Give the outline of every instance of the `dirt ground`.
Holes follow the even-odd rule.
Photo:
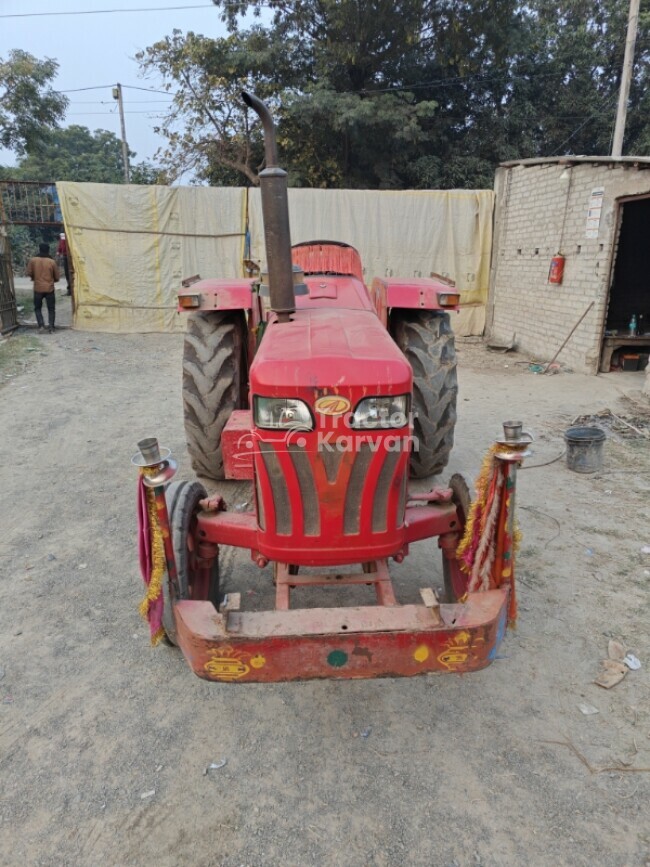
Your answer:
[[[19,361],[0,367],[1,484],[0,535],[0,863],[6,865],[332,865],[355,867],[394,865],[617,865],[650,865],[650,603],[649,523],[650,444],[608,415],[603,471],[586,477],[566,469],[563,434],[574,418],[609,410],[644,431],[650,422],[650,403],[641,396],[642,374],[540,376],[529,372],[522,356],[489,353],[479,342],[459,344],[459,420],[450,472],[462,471],[473,481],[483,456],[506,418],[521,418],[537,439],[520,479],[518,499],[523,541],[518,563],[520,618],[491,667],[472,675],[248,686],[204,683],[190,673],[179,652],[167,646],[152,648],[137,609],[142,592],[135,549],[135,471],[129,461],[141,436],[155,434],[180,460],[179,478],[191,476],[183,435],[180,389],[182,337],[166,335],[110,335],[61,330],[57,334],[11,338],[25,341]],[[419,542],[395,573],[401,601],[417,596],[417,588],[442,582],[437,545]],[[271,572],[253,567],[246,553],[227,552],[222,564],[228,589],[244,589],[244,605],[268,599]],[[620,639],[643,663],[609,692],[593,684],[610,638]],[[247,500],[245,484],[222,486],[230,503]],[[69,321],[68,300],[59,296],[59,322]],[[204,776],[206,765],[224,759],[225,766]],[[580,703],[598,710],[585,716]]]

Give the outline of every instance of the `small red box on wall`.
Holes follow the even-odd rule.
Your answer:
[[[565,262],[565,257],[559,253],[551,259],[548,278],[548,282],[552,284],[562,284]]]

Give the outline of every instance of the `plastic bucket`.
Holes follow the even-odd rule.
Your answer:
[[[580,426],[567,429],[564,435],[567,447],[566,452],[567,467],[574,472],[585,473],[594,473],[602,468],[603,444],[606,438],[604,431],[598,427]]]

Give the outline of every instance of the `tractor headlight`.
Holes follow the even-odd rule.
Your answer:
[[[254,422],[257,427],[268,429],[299,430],[313,430],[313,421],[311,413],[307,404],[300,400],[291,398],[270,398],[254,396]]]
[[[399,396],[373,397],[364,399],[357,405],[352,419],[351,426],[356,429],[373,429],[402,428],[408,423],[408,394]]]

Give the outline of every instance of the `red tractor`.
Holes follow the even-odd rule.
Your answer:
[[[368,290],[357,251],[345,243],[316,241],[291,248],[286,174],[277,164],[274,124],[265,104],[246,92],[243,101],[258,114],[264,126],[266,165],[260,176],[268,270],[259,279],[201,280],[179,294],[179,311],[190,311],[183,360],[183,400],[188,447],[196,474],[209,480],[249,479],[254,511],[229,511],[220,496],[209,497],[200,482],[174,482],[167,487],[166,502],[176,567],[166,587],[163,623],[169,640],[180,646],[192,669],[201,677],[221,681],[271,681],[327,677],[353,678],[478,669],[490,663],[505,627],[508,592],[505,588],[467,594],[467,578],[455,557],[470,505],[466,484],[456,475],[447,487],[413,495],[408,490],[408,478],[439,474],[447,464],[453,441],[457,385],[454,342],[447,311],[457,309],[459,295],[452,284],[438,279],[376,279]],[[248,549],[259,568],[271,564],[276,591],[274,611],[240,611],[240,594],[219,594],[219,550],[222,545]],[[420,589],[422,604],[398,604],[389,574],[388,560],[403,561],[412,543],[436,536],[442,549],[445,599],[440,601],[431,586]],[[292,588],[360,584],[376,588],[376,606],[292,609],[289,601]]]

